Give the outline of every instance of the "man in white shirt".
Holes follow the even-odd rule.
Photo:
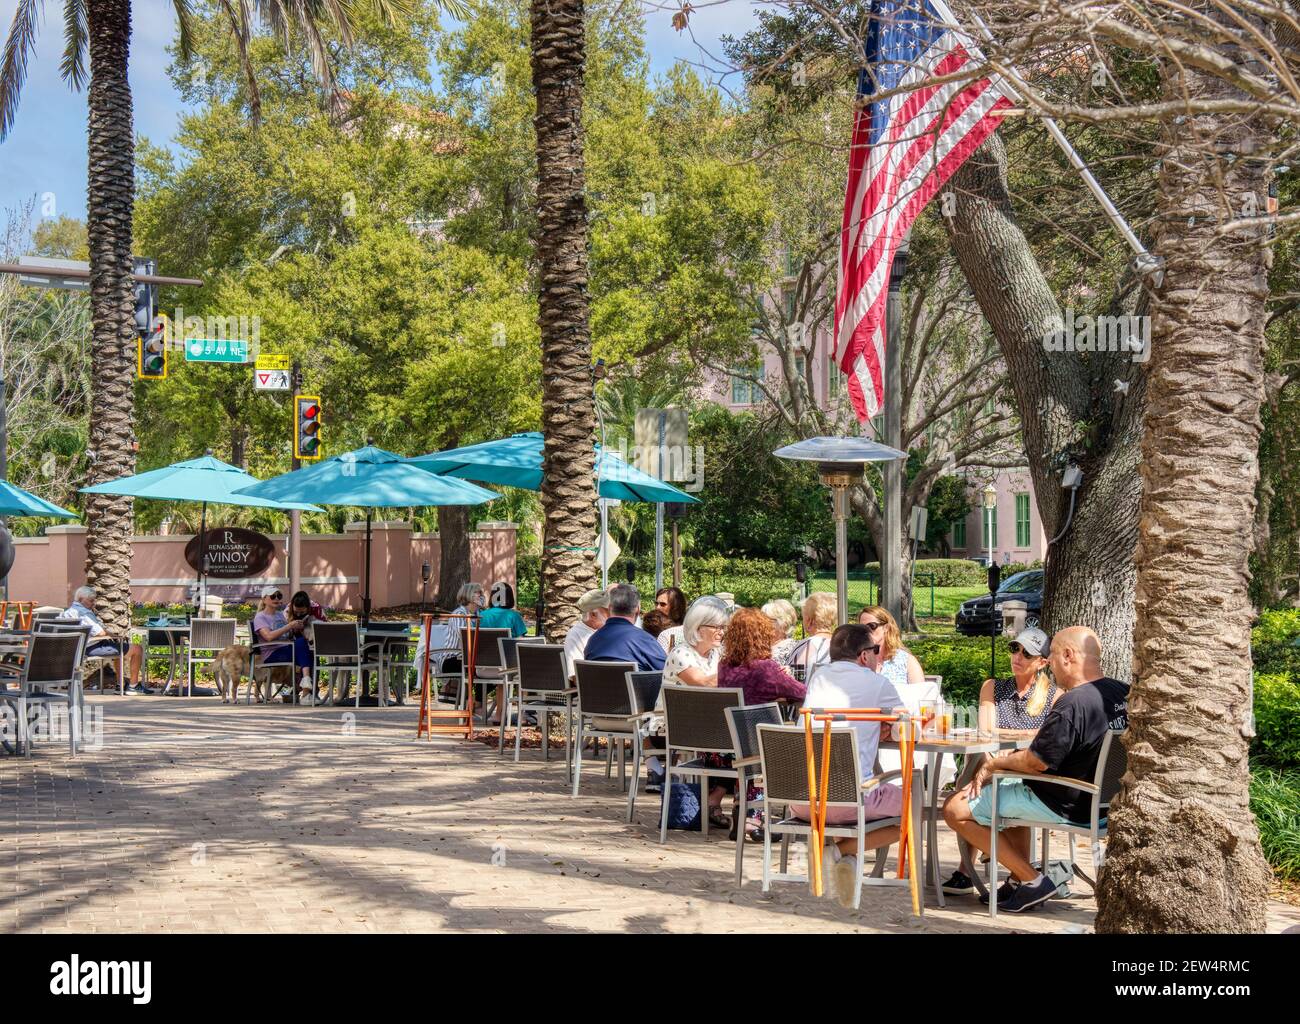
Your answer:
[[[609,599],[607,590],[590,590],[579,599],[578,608],[581,618],[569,628],[563,643],[568,674],[573,675],[575,662],[584,658],[588,639],[603,625],[609,616]]]
[[[125,654],[126,673],[130,684],[127,688],[129,692],[140,693],[145,692],[140,684],[143,655],[143,650],[139,644],[107,637],[105,628],[96,611],[97,593],[93,587],[83,586],[75,590],[73,603],[58,616],[61,621],[74,621],[91,628],[84,655],[96,658],[115,658],[121,653]]]
[[[871,631],[860,624],[841,625],[831,637],[829,648],[830,663],[817,668],[809,681],[803,707],[814,709],[878,708],[885,714],[906,704],[891,682],[875,670],[879,667],[879,646]],[[823,850],[823,876],[832,882],[831,888],[844,906],[851,906],[861,853],[854,838],[840,838]],[[863,798],[866,819],[894,817],[902,813],[902,792],[900,786],[885,782],[867,791]],[[874,722],[853,722],[846,725],[857,732],[861,773],[864,780],[875,775],[881,724]],[[872,849],[898,841],[899,830],[896,826],[872,831],[868,837]],[[856,823],[856,810],[848,807],[827,810],[827,824]],[[799,818],[808,818],[810,811],[807,805],[791,805],[790,812]]]

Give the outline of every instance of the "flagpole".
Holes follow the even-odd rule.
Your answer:
[[[901,284],[906,270],[910,241],[910,228],[895,250],[889,278],[886,312],[887,343],[885,348],[884,399],[884,444],[902,451],[901,323],[902,319]],[[884,549],[880,554],[881,577],[880,590],[881,603],[902,627],[901,602],[902,512],[903,462],[894,458],[881,466],[884,486]]]
[[[1163,275],[1162,260],[1149,252],[1133,231],[1108,195],[1079,155],[1054,119],[1046,114],[1035,112],[1101,207],[1113,225],[1134,252],[1133,269],[1142,276],[1153,274],[1157,288]],[[1019,101],[1029,106],[1027,96],[1029,88],[1015,69],[1008,65],[998,64],[998,70],[1008,81],[1007,90],[1014,93]],[[986,24],[976,11],[970,13],[986,42],[994,46],[996,41]],[[957,22],[949,10],[948,15],[955,27]],[[977,48],[973,47],[975,56],[982,57]]]

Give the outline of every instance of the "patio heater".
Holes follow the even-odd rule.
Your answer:
[[[836,539],[837,616],[840,625],[847,621],[847,524],[849,516],[849,490],[863,479],[865,462],[906,459],[906,452],[859,437],[818,437],[785,446],[772,454],[788,460],[817,462],[820,482],[831,489],[833,517],[835,521]],[[895,565],[889,571],[898,572],[900,567]]]

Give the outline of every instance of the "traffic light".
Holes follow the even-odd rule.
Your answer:
[[[149,332],[154,322],[157,297],[157,289],[156,285],[135,281],[133,285],[135,327],[137,335],[143,335]],[[153,260],[136,257],[133,260],[134,275],[151,275],[155,272],[156,266]]]
[[[166,340],[166,319],[160,315],[154,317],[148,329],[137,337],[137,370],[138,378],[144,380],[154,380],[165,379],[167,375]]]
[[[314,460],[322,457],[319,438],[321,410],[319,396],[296,395],[294,400],[295,416],[294,453],[296,458],[303,460]]]

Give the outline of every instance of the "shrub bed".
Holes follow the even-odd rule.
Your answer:
[[[1288,881],[1300,881],[1300,771],[1276,771],[1266,767],[1257,767],[1252,770],[1250,786],[1250,803],[1257,822],[1264,854],[1278,877]]]

